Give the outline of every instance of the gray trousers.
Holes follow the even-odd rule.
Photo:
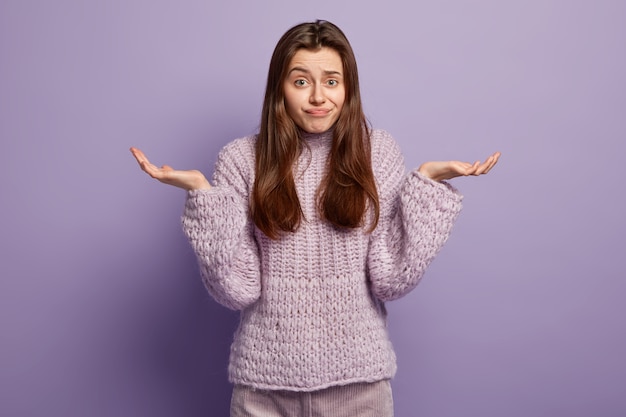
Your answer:
[[[391,387],[389,380],[385,380],[373,383],[359,383],[342,386],[337,386],[313,392],[298,392],[292,391],[262,390],[240,385],[234,387],[231,402],[231,417],[393,417],[393,401]]]

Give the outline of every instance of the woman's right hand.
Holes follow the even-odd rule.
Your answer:
[[[181,188],[187,190],[210,189],[211,185],[203,174],[197,170],[176,170],[166,164],[159,168],[150,162],[142,151],[136,148],[132,147],[129,149],[139,164],[142,170],[152,177],[163,183]]]

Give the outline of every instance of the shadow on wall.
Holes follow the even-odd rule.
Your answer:
[[[139,249],[97,275],[117,277],[99,288],[106,293],[94,294],[90,298],[95,304],[87,308],[92,314],[89,319],[81,318],[82,333],[92,336],[84,351],[91,353],[81,360],[80,378],[89,378],[90,382],[72,395],[80,397],[79,405],[74,402],[71,411],[87,407],[84,415],[98,416],[128,415],[160,417],[177,415],[189,417],[229,415],[231,388],[227,375],[228,358],[231,341],[238,322],[239,314],[216,303],[204,289],[193,251],[180,232],[177,239],[172,239],[171,251],[163,251],[163,245],[155,247],[162,253],[149,253],[151,248]]]
[[[55,415],[102,417],[118,416],[185,417],[229,415],[231,388],[227,375],[230,346],[240,315],[216,303],[204,288],[195,255],[179,224],[185,196],[183,191],[157,183],[141,172],[127,150],[122,149],[125,170],[117,187],[112,187],[102,204],[111,204],[112,209],[105,213],[97,234],[89,233],[82,244],[72,254],[72,275],[79,278],[67,304],[70,318],[65,325],[72,332],[55,350],[57,364],[39,391],[47,393],[42,403],[55,410]],[[218,152],[229,141],[248,132],[233,133],[240,120],[203,121],[186,122],[179,135],[186,140],[146,140],[145,151],[158,164],[167,163],[184,169],[199,168],[210,179]],[[63,384],[59,384],[56,375],[63,374]],[[32,405],[39,411],[43,406]]]
[[[120,313],[120,319],[134,318],[124,329],[111,331],[132,339],[122,343],[130,350],[116,355],[132,362],[127,369],[119,370],[115,375],[126,374],[130,379],[125,387],[134,397],[126,399],[120,392],[115,397],[128,406],[103,412],[102,416],[111,416],[122,410],[126,415],[174,416],[228,416],[232,388],[228,380],[227,369],[231,342],[239,320],[239,312],[229,310],[213,300],[203,285],[195,255],[180,226],[184,197],[182,191],[159,184],[151,184],[157,197],[149,196],[136,207],[136,215],[142,218],[135,222],[143,235],[141,240],[155,243],[145,246],[126,243],[127,249],[132,246],[132,255],[121,255],[127,265],[120,272],[130,280],[138,281],[132,293],[141,300],[130,298],[122,303],[128,311]],[[188,123],[182,136],[188,138],[186,144],[168,142],[166,147],[177,146],[195,150],[185,157],[184,168],[199,168],[211,181],[215,161],[220,150],[229,141],[250,133],[233,128],[243,124],[238,118],[219,120]],[[137,170],[137,181],[153,182]],[[150,208],[149,214],[141,215],[152,204],[159,204],[159,209]],[[129,409],[132,403],[139,409]],[[170,154],[166,148],[161,154]],[[134,196],[136,202],[142,198]]]
[[[231,387],[228,381],[227,369],[230,346],[240,313],[229,310],[215,302],[207,292],[202,283],[195,257],[186,239],[182,238],[177,246],[181,262],[176,265],[178,271],[169,271],[167,279],[175,282],[180,288],[174,291],[175,296],[167,311],[163,311],[162,306],[155,305],[153,312],[157,317],[148,317],[144,324],[151,326],[150,334],[143,338],[144,348],[151,352],[145,360],[146,367],[153,370],[155,378],[164,386],[156,387],[159,393],[171,393],[171,398],[163,405],[171,407],[170,412],[163,415],[205,416],[212,415],[229,415]]]

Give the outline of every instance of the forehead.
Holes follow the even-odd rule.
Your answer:
[[[288,67],[288,71],[298,68],[309,70],[309,71],[314,70],[329,71],[343,73],[343,66],[341,57],[337,51],[331,48],[324,47],[316,50],[299,49],[292,58]]]

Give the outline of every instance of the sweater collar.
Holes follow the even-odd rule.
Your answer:
[[[300,135],[303,141],[310,145],[316,145],[331,144],[333,137],[333,128],[332,128],[324,132],[318,133],[310,133],[300,129]]]

